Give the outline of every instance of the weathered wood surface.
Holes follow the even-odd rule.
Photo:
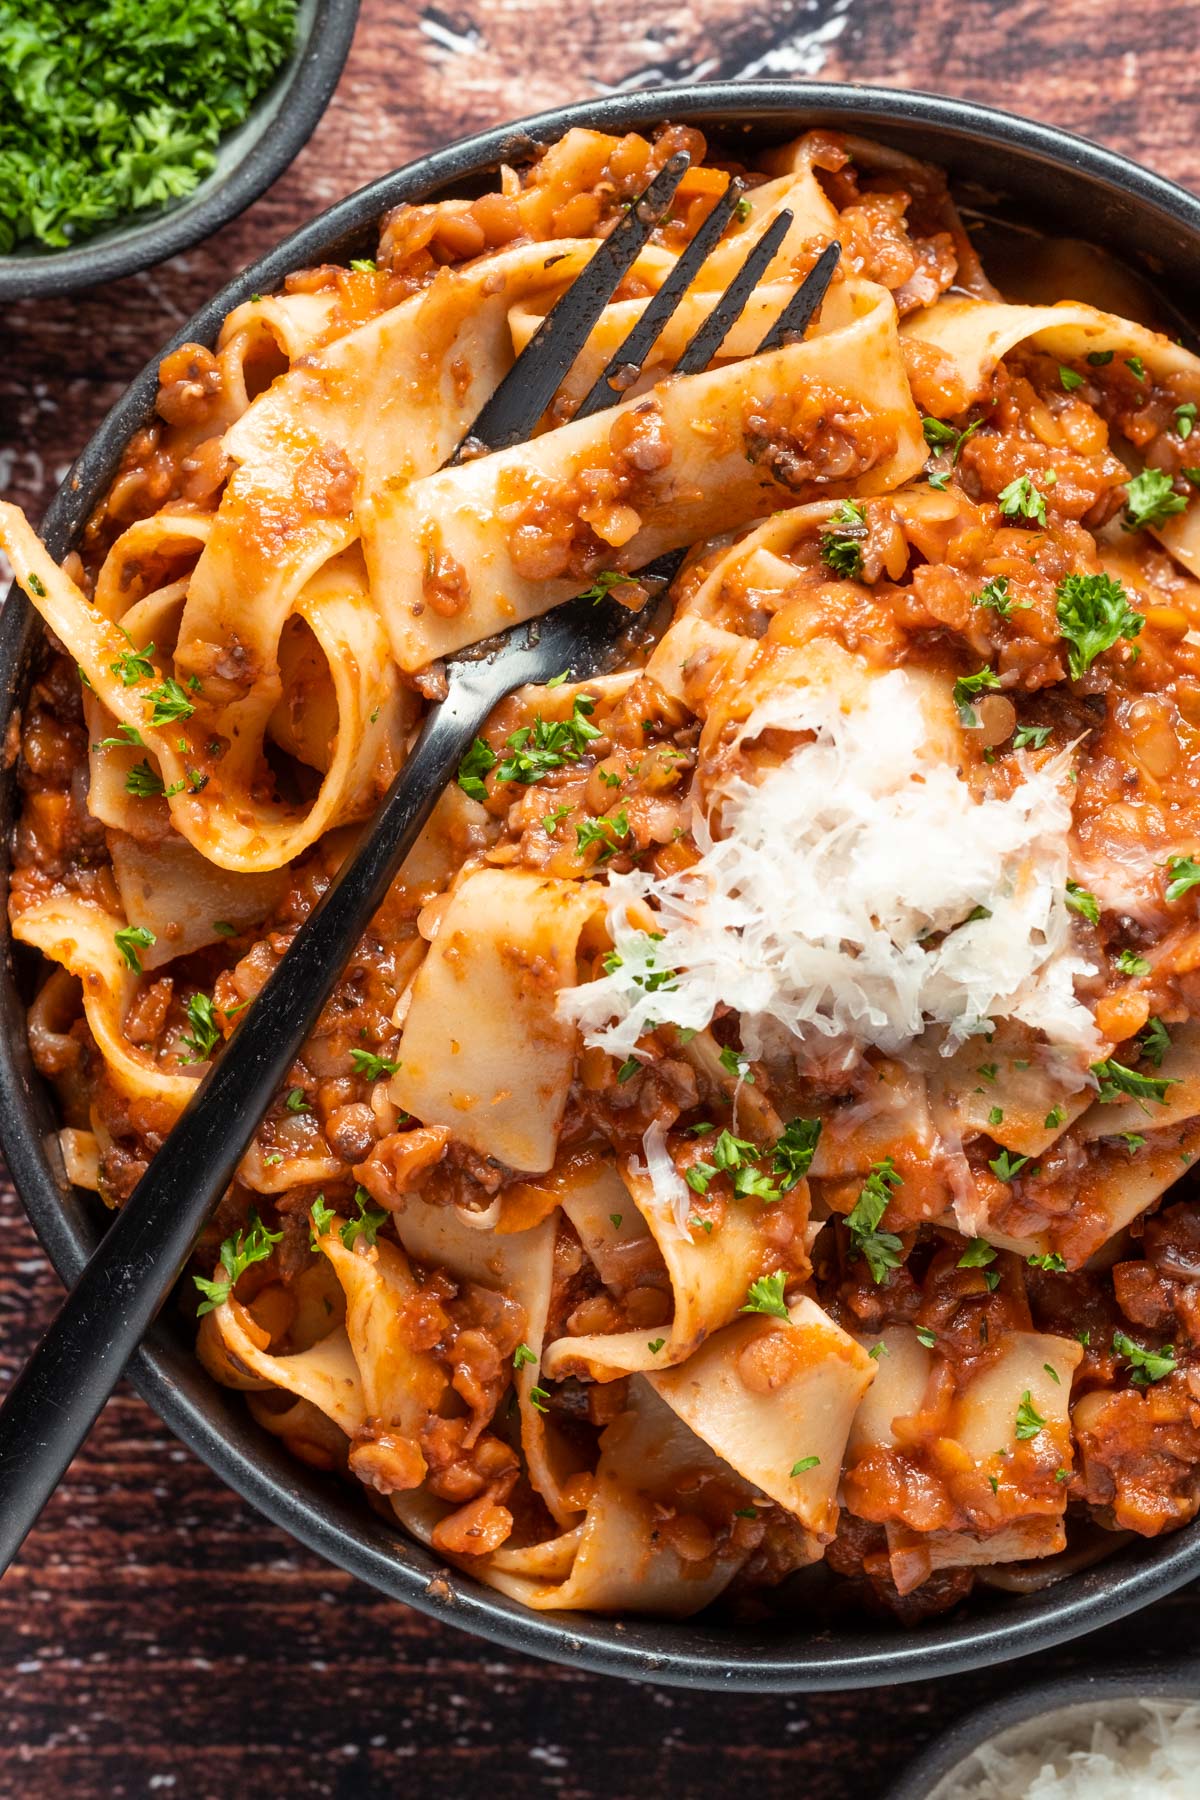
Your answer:
[[[125,1389],[115,1397],[0,1595],[0,1795],[36,1800],[167,1793],[183,1797],[382,1796],[643,1800],[648,1795],[871,1800],[918,1747],[971,1704],[1054,1671],[1200,1652],[1195,1598],[1188,1592],[1085,1642],[1036,1660],[930,1686],[815,1698],[712,1698],[632,1686],[521,1661],[426,1620],[326,1567],[240,1504]],[[1200,189],[1193,74],[1200,29],[1197,0],[1162,0],[1152,12],[1103,0],[967,0],[664,0],[653,13],[638,0],[575,0],[366,0],[352,54],[332,105],[307,150],[256,207],[207,243],[166,266],[81,297],[11,306],[0,329],[0,490],[39,513],[66,464],[148,353],[230,274],[318,208],[412,156],[469,131],[573,98],[678,79],[779,75],[880,82],[984,99],[1093,136]],[[8,1187],[0,1193],[0,1379],[9,1379],[58,1300],[58,1287]]]

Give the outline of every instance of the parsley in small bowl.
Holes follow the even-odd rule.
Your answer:
[[[149,266],[205,237],[247,205],[286,167],[312,132],[341,74],[357,15],[358,0],[88,0],[25,0],[20,6],[0,5],[0,300],[67,292]]]

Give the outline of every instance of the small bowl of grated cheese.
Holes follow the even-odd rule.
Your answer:
[[[1196,1800],[1200,1793],[1200,1667],[1172,1673],[1083,1677],[1024,1690],[965,1717],[931,1746],[888,1795],[888,1800]]]

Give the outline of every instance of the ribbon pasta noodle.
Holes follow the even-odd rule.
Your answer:
[[[573,131],[482,197],[400,207],[383,221],[376,258],[302,272],[233,311],[212,348],[186,344],[163,360],[156,420],[131,443],[109,494],[60,568],[16,509],[0,505],[0,543],[52,636],[21,721],[11,934],[45,965],[28,1024],[35,1064],[58,1088],[67,1174],[121,1205],[370,816],[444,687],[442,659],[593,588],[631,605],[629,650],[616,673],[517,691],[468,752],[258,1131],[194,1263],[199,1358],[298,1459],[351,1483],[437,1555],[530,1607],[685,1617],[765,1588],[802,1610],[814,1563],[913,1622],[956,1604],[978,1579],[1027,1587],[1070,1567],[1079,1533],[1159,1533],[1199,1509],[1200,1220],[1189,1175],[1200,1123],[1200,360],[1152,328],[1058,294],[1013,306],[983,272],[938,172],[866,141],[816,130],[742,168],[684,128],[644,137]],[[675,149],[692,156],[669,217],[656,227],[529,442],[444,466],[476,414],[629,202]],[[737,172],[746,199],[618,405],[578,420],[579,403]],[[704,373],[674,377],[675,360],[764,226],[788,207],[793,223],[744,311]],[[764,354],[756,347],[828,243],[843,244],[838,275],[805,338]],[[673,548],[688,554],[670,595],[650,604],[636,571]]]

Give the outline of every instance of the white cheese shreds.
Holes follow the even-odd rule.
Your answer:
[[[1193,1800],[1200,1791],[1200,1707],[1147,1701],[1141,1703],[1143,1716],[1134,1724],[1115,1729],[1099,1721],[1072,1742],[1055,1740],[1009,1754],[986,1746],[975,1753],[976,1773],[950,1788],[945,1800]]]
[[[690,1238],[689,1217],[692,1211],[692,1196],[676,1168],[666,1144],[666,1133],[663,1124],[656,1119],[642,1137],[647,1166],[643,1172],[635,1163],[632,1173],[646,1175],[650,1182],[656,1206],[670,1214],[679,1233]]]
[[[739,1013],[742,1045],[751,1058],[796,1049],[802,1063],[838,1054],[848,1064],[871,1045],[894,1055],[931,1027],[941,1030],[947,1050],[1004,1017],[1020,1021],[1085,1061],[1103,1052],[1091,1014],[1075,997],[1075,979],[1093,972],[1072,948],[1072,917],[1065,904],[1070,816],[1065,754],[1039,770],[1022,757],[1023,780],[1010,797],[977,800],[956,771],[924,711],[921,683],[899,669],[864,683],[850,700],[832,684],[780,689],[753,715],[742,735],[750,740],[770,726],[813,735],[755,781],[736,775],[712,795],[721,836],[697,824],[698,865],[663,879],[639,872],[610,878],[609,925],[616,952],[607,975],[561,994],[560,1008],[580,1024],[587,1042],[623,1058],[656,1022],[702,1030],[722,1003]],[[629,919],[645,920],[648,903],[662,936],[653,938]]]

